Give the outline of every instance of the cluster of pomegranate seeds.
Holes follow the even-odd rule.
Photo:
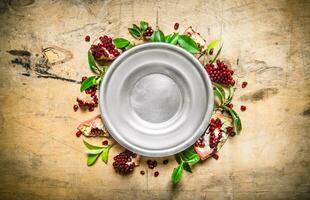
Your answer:
[[[211,64],[209,63],[205,65],[205,69],[206,69],[212,81],[215,82],[222,84],[226,86],[234,86],[235,84],[235,82],[232,76],[234,73],[234,71],[228,68],[225,64],[225,63],[217,59],[216,64]]]
[[[115,171],[121,174],[126,175],[130,173],[134,170],[135,164],[135,163],[131,160],[137,156],[136,154],[128,150],[124,150],[126,151],[122,152],[118,155],[114,157],[113,168],[114,166]]]
[[[103,37],[99,37],[100,42],[96,44],[91,45],[91,51],[94,57],[97,59],[101,58],[102,56],[106,58],[110,58],[112,57],[114,58],[121,54],[120,53],[116,47],[115,49],[115,46],[112,41],[112,38],[105,35]]]
[[[147,160],[147,162],[149,169],[154,169],[157,165],[157,161],[155,160]]]
[[[178,30],[179,26],[179,23],[175,23],[174,26],[174,30]]]
[[[153,27],[148,26],[150,27],[146,27],[148,28],[144,31],[143,36],[146,37],[150,37],[153,33],[154,32],[152,28]]]
[[[88,42],[90,41],[90,36],[88,35],[85,36],[85,41]]]
[[[245,111],[246,110],[246,106],[243,105],[240,107],[241,111]]]
[[[248,83],[245,81],[244,81],[241,86],[243,87],[241,88],[245,88],[246,87]]]
[[[94,136],[98,136],[103,134],[103,130],[102,130],[98,128],[92,128],[90,132],[90,135]]]
[[[218,117],[216,120],[213,118],[212,118],[210,123],[209,132],[210,136],[209,140],[209,144],[210,148],[215,148],[220,141],[220,140],[222,137],[222,129],[221,131],[220,128],[221,130],[222,125],[221,121]],[[220,130],[220,133],[219,131],[217,138],[215,135],[214,131],[215,129],[219,129]]]
[[[85,94],[83,93],[78,97],[77,98],[77,102],[80,108],[87,108],[90,112],[94,110],[94,108],[98,106],[98,98],[96,94],[97,88],[97,86],[95,85],[85,90]],[[82,82],[86,80],[88,78],[84,76],[83,78],[82,76]],[[74,109],[75,111],[75,108]]]
[[[204,135],[204,134],[195,142],[194,146],[202,148],[205,147],[204,138],[203,139]]]
[[[104,146],[108,145],[108,140],[104,140],[103,142],[102,140],[102,145],[104,145]]]
[[[227,127],[226,130],[228,134],[228,135],[232,137],[236,135],[236,133],[234,131],[233,127]]]

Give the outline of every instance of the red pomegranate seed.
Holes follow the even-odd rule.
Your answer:
[[[104,145],[104,146],[108,145],[108,140],[104,140],[103,142],[102,140],[102,145]]]
[[[77,137],[79,137],[83,134],[82,133],[81,131],[77,131],[76,134]]]
[[[235,132],[231,132],[230,131],[229,136],[233,137],[237,134]]]
[[[209,52],[209,55],[213,55],[213,53],[214,49],[212,47]]]
[[[74,111],[76,112],[78,109],[78,105],[75,104],[73,107]]]
[[[179,23],[175,23],[174,28],[176,30],[178,30],[179,27]]]
[[[242,88],[245,88],[246,87],[248,83],[245,81],[242,83]]]
[[[90,41],[90,36],[88,35],[85,36],[85,41],[88,42]]]
[[[155,177],[158,177],[159,176],[159,172],[157,170],[154,174]]]
[[[142,175],[146,174],[145,173],[145,171],[141,170],[140,173]]]
[[[85,76],[84,76],[82,77],[82,81],[84,81],[88,78]]]
[[[245,111],[246,110],[246,106],[243,105],[240,107],[241,111]]]
[[[211,156],[215,159],[218,160],[219,157],[218,154],[215,153]]]
[[[169,161],[167,159],[163,161],[164,166],[165,165],[168,164]]]

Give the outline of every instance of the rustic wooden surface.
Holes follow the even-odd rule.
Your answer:
[[[310,67],[310,1],[273,1],[265,0],[257,1],[239,0],[205,1],[201,0],[191,1],[142,0],[138,1],[84,1],[80,0],[60,1],[11,0],[0,2],[0,123],[1,129],[0,148],[0,199],[173,199],[310,199]],[[86,166],[86,157],[82,139],[74,136],[75,128],[80,122],[100,112],[97,108],[94,113],[73,112],[72,107],[79,92],[79,86],[76,82],[84,75],[92,75],[87,65],[86,52],[90,44],[83,41],[87,33],[93,39],[103,34],[128,37],[127,29],[131,24],[143,19],[155,25],[158,11],[158,25],[166,32],[172,32],[174,23],[179,21],[181,30],[191,25],[209,40],[220,37],[224,43],[222,56],[236,71],[238,78],[238,86],[244,80],[248,81],[248,87],[237,91],[234,105],[238,109],[243,104],[247,106],[247,111],[240,114],[244,127],[242,135],[230,139],[221,150],[218,162],[212,159],[195,167],[193,174],[185,173],[179,186],[173,187],[170,181],[171,172],[176,164],[172,156],[168,166],[159,165],[160,177],[154,178],[152,170],[147,169],[144,157],[143,164],[132,175],[125,177],[115,174],[111,165],[111,157],[122,149],[113,147],[108,166],[100,161],[90,168]],[[14,65],[10,61],[22,55],[31,66]],[[49,57],[48,64],[41,57],[44,50]],[[147,173],[144,177],[138,173],[143,168]],[[100,142],[99,138],[90,142]]]

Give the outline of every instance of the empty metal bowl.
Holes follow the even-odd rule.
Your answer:
[[[119,56],[110,66],[100,86],[100,108],[104,122],[113,138],[120,144],[127,149],[141,155],[156,157],[169,156],[177,153],[191,146],[201,135],[207,127],[212,113],[214,101],[212,85],[210,80],[204,68],[198,60],[191,54],[180,47],[164,43],[147,43],[131,48]]]

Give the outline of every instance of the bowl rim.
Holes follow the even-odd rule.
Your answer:
[[[99,90],[100,100],[99,105],[102,118],[103,122],[108,130],[110,134],[120,145],[129,150],[140,155],[151,157],[161,157],[170,156],[179,153],[193,145],[198,138],[204,133],[208,126],[210,118],[211,118],[214,106],[214,97],[212,83],[206,71],[203,66],[197,58],[193,55],[187,51],[180,47],[171,44],[158,42],[154,42],[150,43],[146,43],[138,45],[127,50],[115,59],[108,68],[101,82]],[[160,49],[162,48],[166,49],[170,49],[184,55],[192,62],[196,65],[198,70],[204,81],[207,88],[206,95],[207,93],[207,107],[202,124],[199,126],[193,134],[196,137],[188,137],[192,139],[185,142],[178,144],[174,148],[166,149],[162,151],[158,150],[154,151],[141,151],[141,148],[135,148],[135,144],[131,146],[124,141],[118,137],[117,131],[113,127],[111,121],[105,116],[108,116],[105,106],[104,99],[104,92],[108,82],[110,78],[120,62],[125,58],[144,48],[156,48]]]

